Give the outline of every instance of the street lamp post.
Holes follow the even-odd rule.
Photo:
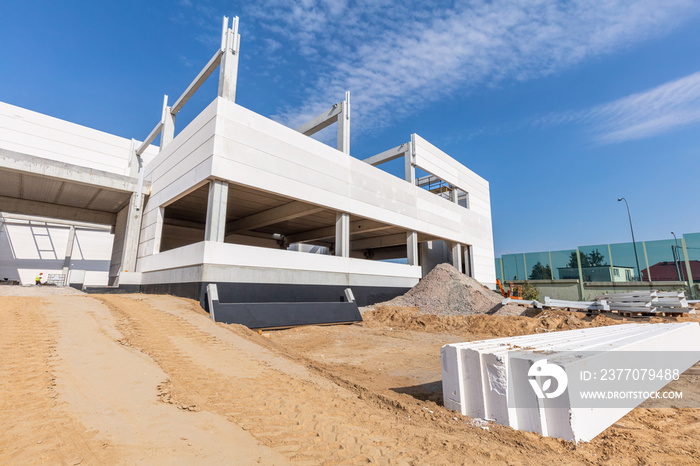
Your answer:
[[[630,211],[628,203],[626,199],[624,197],[618,198],[618,202],[623,201],[625,202],[627,209],[631,232],[633,243],[635,258],[638,276],[638,281],[641,281],[641,274],[639,266],[638,257],[637,252],[632,223]]]

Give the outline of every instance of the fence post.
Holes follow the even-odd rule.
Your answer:
[[[581,256],[578,247],[576,250],[577,262],[579,278],[580,300],[584,300],[584,284],[583,282],[584,280],[582,272],[581,260]]]
[[[681,242],[684,258],[690,291],[692,299],[697,299],[697,295],[695,289],[692,275],[691,270],[689,258],[687,251],[686,243],[684,238],[681,238]]]
[[[645,242],[642,242],[643,249],[645,261],[648,276],[648,280],[651,284],[652,280],[649,265],[647,253],[645,245]]]

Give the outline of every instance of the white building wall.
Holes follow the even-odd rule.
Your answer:
[[[158,252],[157,237],[161,226],[160,207],[175,201],[200,186],[212,174],[212,162],[214,147],[217,101],[214,101],[174,138],[172,142],[145,167],[145,179],[152,182],[150,196],[144,208],[138,254],[139,258],[151,255]]]
[[[25,221],[13,220],[4,222],[0,228],[0,278],[7,278],[11,280],[19,280],[22,285],[33,284],[38,273],[43,272],[44,276],[62,273],[69,233],[68,226],[52,226],[41,223],[31,224]],[[71,269],[85,272],[85,285],[107,285],[113,239],[113,235],[106,231],[98,231],[77,229],[73,245]]]
[[[5,103],[0,102],[0,147],[7,150],[29,155],[46,158],[56,161],[95,169],[121,175],[129,175],[129,150],[131,146],[131,140]],[[144,161],[148,163],[158,149],[150,146],[144,155]]]
[[[357,216],[374,219],[400,227],[472,246],[475,278],[488,285],[495,284],[495,272],[488,183],[421,138],[417,137],[417,159],[427,167],[433,162],[435,174],[470,194],[470,209],[465,208],[396,177],[225,99],[217,98],[189,125],[146,167],[146,179],[152,182],[151,194],[144,212],[140,242],[138,271],[152,270],[153,262],[145,259],[157,251],[162,207],[180,198],[214,177]],[[159,264],[164,268],[181,266],[178,256],[168,255],[172,263]],[[366,261],[369,267],[380,267],[375,261]]]

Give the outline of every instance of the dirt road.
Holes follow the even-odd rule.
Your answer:
[[[193,301],[166,296],[134,295],[62,295],[48,293],[41,297],[0,296],[0,464],[359,464],[448,464],[481,463],[528,464],[567,462],[584,464],[611,461],[618,463],[660,462],[693,463],[700,461],[699,410],[637,409],[593,443],[577,445],[495,425],[484,425],[443,409],[436,394],[440,376],[439,346],[465,337],[444,332],[419,332],[397,329],[385,324],[302,328],[260,335],[243,328],[213,323]]]

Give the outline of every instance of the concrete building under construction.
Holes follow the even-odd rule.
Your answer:
[[[338,301],[349,287],[360,305],[391,298],[414,286],[435,264],[447,261],[488,286],[496,284],[488,182],[415,133],[399,146],[362,160],[350,155],[350,96],[295,130],[235,104],[240,38],[235,17],[231,26],[225,17],[221,46],[191,84],[172,105],[165,98],[161,120],[143,142],[129,140],[0,102],[0,208],[6,224],[30,224],[38,218],[67,232],[66,257],[51,258],[62,263],[66,283],[77,283],[70,279],[75,230],[101,231],[112,244],[105,284],[122,290],[167,293],[201,299],[207,284],[217,283],[221,301],[236,302]],[[218,69],[218,96],[187,126],[176,132],[175,117],[199,86]],[[338,127],[337,149],[308,136],[334,123]],[[405,176],[401,179],[377,167],[399,157],[405,161]],[[2,265],[9,271],[15,258],[8,253]],[[160,134],[160,147],[151,145]]]

